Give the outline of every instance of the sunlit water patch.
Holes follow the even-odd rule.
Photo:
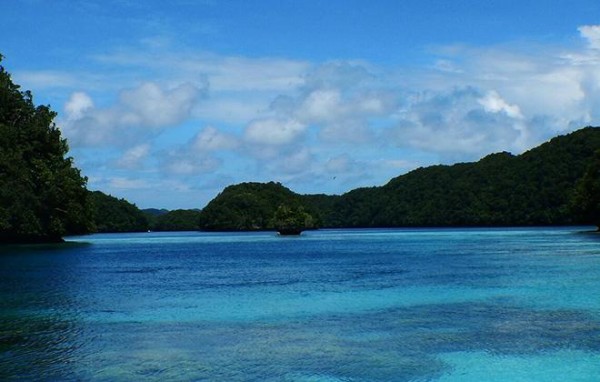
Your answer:
[[[595,381],[600,372],[600,242],[597,235],[579,232],[586,228],[536,228],[532,229],[352,230],[310,231],[297,238],[283,238],[271,233],[156,233],[97,235],[70,238],[70,243],[53,246],[8,247],[0,251],[0,380],[99,380],[300,381]]]

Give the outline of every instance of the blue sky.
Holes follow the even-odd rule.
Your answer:
[[[70,154],[89,180],[89,187],[128,199],[143,208],[201,208],[226,185],[247,181],[277,181],[300,193],[342,193],[357,187],[383,185],[391,178],[421,166],[475,160],[496,151],[522,152],[556,135],[600,123],[600,1],[405,1],[290,1],[196,1],[24,0],[2,2],[0,9],[0,53],[5,56],[3,64],[22,87],[33,91],[36,103],[49,104],[59,114],[56,121],[71,146]]]

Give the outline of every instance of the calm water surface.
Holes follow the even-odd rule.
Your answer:
[[[358,230],[324,230],[304,233],[301,237],[283,238],[271,233],[154,233],[97,235],[70,238],[65,245],[12,247],[0,249],[0,380],[51,380],[136,381],[140,380],[237,381],[598,381],[600,370],[600,236],[573,227],[528,229]]]

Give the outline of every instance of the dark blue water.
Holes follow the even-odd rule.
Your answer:
[[[101,235],[72,238],[64,245],[12,247],[0,249],[0,380],[70,380],[301,381],[598,381],[600,370],[600,235],[579,232],[586,228],[541,228],[537,229],[345,230],[307,232],[296,238],[279,237],[271,233],[156,233]]]

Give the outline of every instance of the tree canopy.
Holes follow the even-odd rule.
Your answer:
[[[578,183],[573,201],[573,209],[578,215],[582,222],[596,225],[600,231],[600,150],[596,151],[592,160],[587,169],[585,174]]]
[[[155,216],[149,228],[154,231],[193,231],[200,230],[200,211],[196,210],[190,210],[180,209],[171,211]]]
[[[149,223],[146,216],[138,207],[124,199],[117,198],[111,195],[107,195],[99,191],[94,191],[89,193],[93,203],[93,215],[97,232],[143,232],[149,230]]]
[[[302,206],[290,207],[282,203],[277,209],[273,218],[273,226],[281,235],[298,235],[304,230],[316,228],[316,225],[314,219],[310,214],[306,212]]]
[[[60,131],[53,121],[56,115],[48,106],[35,106],[31,91],[21,91],[20,86],[13,82],[9,73],[0,64],[0,242],[40,242],[59,241],[63,235],[86,233],[93,229],[92,211],[86,188],[87,180],[73,164],[72,158],[67,157],[68,147],[66,140],[61,137]]]
[[[278,183],[271,182],[267,183],[244,183],[227,187],[200,212],[200,228],[208,230],[271,230],[275,229],[274,217],[279,206],[284,205],[288,208],[296,208],[302,205],[309,213],[311,212],[300,196]]]

